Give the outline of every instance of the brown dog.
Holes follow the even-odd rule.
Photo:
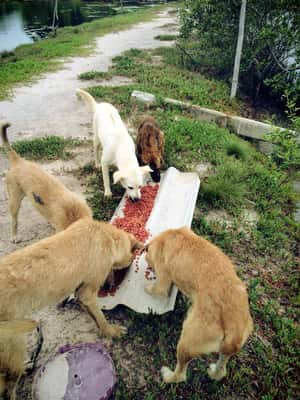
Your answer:
[[[211,364],[208,371],[209,376],[213,379],[220,380],[226,375],[226,365],[230,357],[239,351],[252,331],[253,323],[249,311],[248,298],[246,288],[236,274],[234,266],[228,257],[218,248],[203,238],[196,235],[188,227],[165,231],[151,241],[147,247],[148,252],[146,258],[148,263],[155,271],[157,278],[157,282],[146,287],[148,293],[156,295],[167,296],[172,282],[192,301],[192,305],[183,324],[181,336],[177,346],[177,364],[174,372],[165,366],[161,370],[165,383],[185,381],[188,363],[194,358],[214,352],[219,353],[219,361],[215,364]]]
[[[30,199],[35,208],[53,225],[57,232],[64,229],[77,220],[86,217],[91,217],[92,213],[85,201],[81,197],[67,189],[64,185],[52,176],[40,168],[37,164],[22,158],[10,147],[7,136],[7,129],[10,125],[9,122],[1,125],[1,137],[8,152],[10,163],[10,168],[6,175],[6,182],[9,199],[9,208],[12,219],[12,240],[16,242],[18,221],[18,213],[21,205],[22,199],[26,196]]]
[[[164,145],[164,135],[157,124],[153,117],[147,116],[142,121],[138,128],[137,143],[137,157],[139,161],[140,165],[149,165],[152,170],[154,170],[150,174],[154,182],[160,182],[160,169],[163,163]]]
[[[119,336],[127,330],[121,326],[109,324],[105,318],[97,303],[97,292],[106,279],[112,269],[121,269],[130,265],[135,256],[135,250],[143,246],[133,236],[109,224],[94,221],[90,218],[85,218],[73,224],[65,230],[51,237],[17,251],[0,259],[0,388],[4,389],[4,374],[8,371],[10,375],[17,376],[23,373],[26,354],[23,333],[34,329],[35,323],[26,319],[32,312],[49,305],[57,303],[74,292],[77,299],[82,306],[93,318],[103,334],[109,336]]]

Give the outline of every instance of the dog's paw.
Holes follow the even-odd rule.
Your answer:
[[[105,191],[104,196],[106,199],[111,199],[112,197],[112,192],[110,191]]]
[[[217,364],[213,363],[211,365],[210,363],[208,370],[207,368],[207,372],[209,376],[212,380],[214,380],[218,381],[222,379],[226,376],[226,369],[225,367],[218,370],[217,369]]]
[[[170,383],[177,382],[176,377],[173,371],[169,368],[165,366],[164,365],[161,369],[161,372],[163,380],[166,383]]]
[[[107,330],[105,332],[107,336],[114,337],[118,337],[122,336],[122,335],[127,333],[127,328],[123,326],[115,324],[111,324]]]
[[[169,368],[165,366],[164,365],[161,369],[161,372],[163,380],[166,383],[177,383],[184,382],[186,379],[186,373],[184,372],[181,374],[176,374]]]

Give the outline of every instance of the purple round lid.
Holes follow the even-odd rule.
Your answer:
[[[116,374],[113,362],[110,356],[106,351],[101,343],[85,343],[74,345],[66,345],[60,348],[57,354],[49,359],[37,372],[34,378],[33,389],[34,398],[38,400],[107,400],[111,398],[116,382]]]

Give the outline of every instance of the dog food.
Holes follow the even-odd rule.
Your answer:
[[[125,206],[123,212],[125,217],[118,217],[114,219],[113,224],[117,227],[124,230],[129,233],[133,234],[136,238],[142,242],[144,242],[148,239],[149,235],[149,231],[147,231],[145,227],[150,215],[153,208],[154,202],[158,191],[159,185],[152,186],[148,185],[141,188],[141,192],[142,198],[137,202],[133,202],[129,199],[126,200]]]
[[[159,185],[146,185],[141,190],[141,198],[138,202],[133,202],[127,197],[123,211],[124,217],[116,217],[111,223],[117,227],[133,235],[144,244],[151,235],[150,233],[146,228],[146,224],[150,216],[159,187]],[[104,297],[111,294],[113,296],[123,280],[125,275],[126,275],[127,269],[121,269],[123,270],[114,271],[114,286],[108,289],[105,287],[100,289],[99,293],[99,297]],[[136,250],[137,257],[139,257],[140,250]],[[138,268],[135,262],[135,269]]]

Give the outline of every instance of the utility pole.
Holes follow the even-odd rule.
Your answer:
[[[246,0],[242,0],[241,8],[240,11],[239,28],[237,44],[235,59],[233,74],[230,98],[234,98],[236,95],[238,84],[239,72],[240,66],[240,62],[242,51],[243,42],[244,36],[245,18],[246,12]]]
[[[52,35],[55,36],[56,36],[56,32],[58,20],[59,19],[58,14],[58,0],[55,0],[55,2],[53,12],[52,29]]]

